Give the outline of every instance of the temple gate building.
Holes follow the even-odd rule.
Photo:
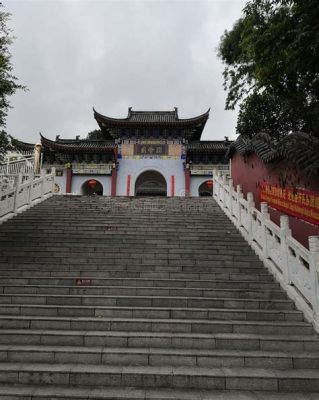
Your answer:
[[[58,136],[52,140],[41,135],[42,153],[42,167],[48,169],[55,167],[56,171],[56,191],[62,193],[70,193],[88,195],[94,194],[112,196],[143,196],[147,195],[170,196],[189,196],[212,195],[212,179],[213,170],[229,170],[229,165],[225,155],[231,142],[226,137],[224,141],[200,141],[201,136],[209,115],[209,110],[203,114],[192,118],[179,119],[177,107],[172,111],[134,111],[129,107],[127,117],[122,119],[105,116],[94,110],[94,116],[100,129],[89,133],[88,138],[82,139],[78,136],[74,139],[62,139]],[[25,149],[34,145],[18,142],[19,147]]]

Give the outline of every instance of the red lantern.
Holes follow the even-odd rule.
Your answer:
[[[206,182],[206,187],[210,189],[213,187],[213,182],[214,181],[210,180]]]
[[[95,188],[97,184],[97,181],[93,179],[92,179],[88,181],[88,185],[92,188]]]

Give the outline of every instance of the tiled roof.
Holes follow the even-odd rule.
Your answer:
[[[226,152],[232,142],[228,141],[229,142],[221,141],[198,141],[194,142],[190,142],[187,146],[187,151],[190,153],[203,153],[222,152]]]
[[[113,152],[116,147],[117,147],[114,141],[98,141],[83,139],[85,140],[75,139],[68,139],[53,141],[46,138],[41,135],[41,142],[44,148],[50,150],[73,153],[77,152],[82,153],[92,153],[109,152]]]
[[[242,156],[247,156],[253,153],[257,154],[265,164],[284,159],[295,166],[306,175],[311,176],[318,176],[319,172],[319,160],[318,156],[319,152],[319,140],[308,134],[299,132],[295,132],[288,135],[279,140],[273,140],[268,134],[264,133],[258,134],[251,139],[239,136],[237,140],[231,144],[225,157],[231,158],[232,154],[237,151]]]
[[[239,136],[237,140],[231,144],[225,157],[231,157],[234,151],[238,151],[241,156],[245,156],[250,154],[255,153],[266,163],[270,163],[280,156],[280,150],[279,152],[278,142],[273,141],[268,134],[264,133],[260,133],[251,139]]]
[[[94,116],[98,123],[103,127],[103,123],[108,126],[135,126],[143,124],[143,125],[160,126],[190,126],[200,124],[205,124],[209,116],[209,110],[205,113],[198,116],[192,118],[180,119],[178,116],[178,111],[176,107],[173,111],[133,111],[132,108],[128,108],[128,117],[120,119],[106,116],[99,113],[94,109]]]
[[[177,121],[178,121],[178,118],[177,109],[173,110],[175,111],[153,111],[155,112],[147,111],[133,111],[129,108],[129,113],[127,119],[128,120],[133,122],[142,123],[173,123]]]
[[[35,146],[35,144],[28,143],[17,140],[19,139],[12,138],[12,144],[17,150],[24,151],[30,151],[34,150]]]

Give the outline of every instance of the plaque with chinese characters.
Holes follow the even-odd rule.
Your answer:
[[[135,144],[134,147],[134,155],[147,156],[163,156],[168,154],[168,145],[166,144]]]

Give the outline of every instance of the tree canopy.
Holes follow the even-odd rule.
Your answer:
[[[226,65],[224,72],[224,85],[227,92],[226,109],[233,109],[239,105],[239,112],[237,126],[237,133],[251,137],[260,132],[265,132],[274,138],[279,138],[293,131],[303,131],[319,139],[319,0],[249,0],[243,11],[243,16],[238,20],[230,31],[226,31],[222,37],[219,48],[219,56]]]
[[[11,55],[9,49],[9,47],[12,42],[11,32],[7,25],[10,14],[4,11],[2,3],[0,1],[0,161],[10,146],[10,142],[6,130],[6,119],[10,106],[9,97],[15,93],[17,89],[24,89],[24,87],[18,83],[17,79],[13,74],[13,68],[11,62]]]

